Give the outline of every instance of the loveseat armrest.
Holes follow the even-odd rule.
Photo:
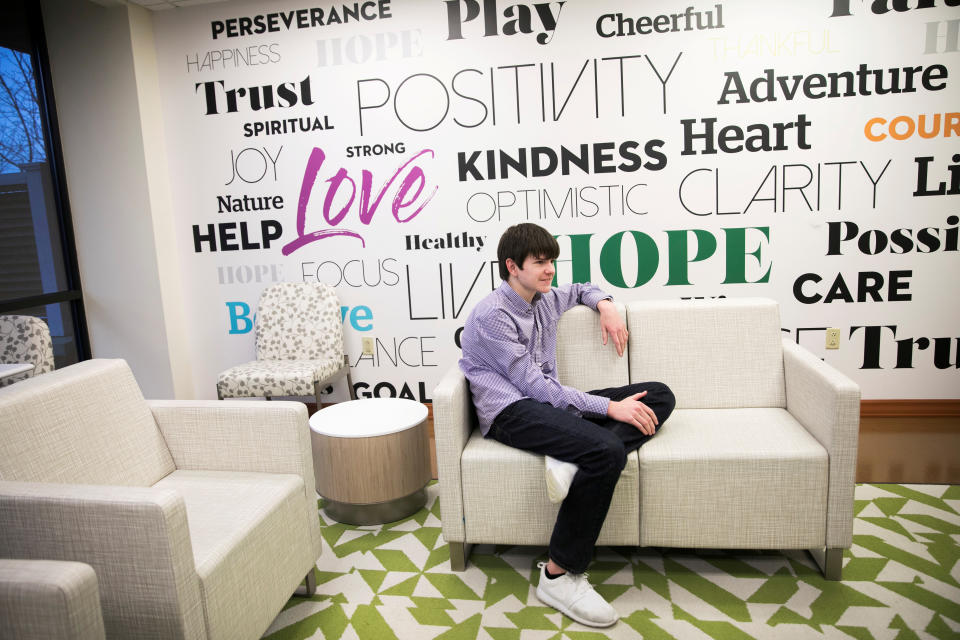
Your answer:
[[[196,572],[184,501],[176,492],[142,487],[13,482],[0,482],[0,550],[7,557],[83,562],[91,566],[97,574],[105,630],[109,637],[166,638],[205,638],[205,624],[198,577]]]
[[[461,455],[475,425],[475,414],[467,380],[455,364],[447,371],[433,391],[433,403],[434,425],[443,534],[447,542],[465,542],[461,468]]]
[[[88,564],[68,561],[0,559],[0,637],[11,640],[31,640],[38,637],[47,640],[102,640],[105,636],[96,573]]]
[[[826,543],[826,548],[849,548],[852,543],[853,511],[860,410],[860,388],[855,382],[790,339],[783,337],[783,348],[787,411],[814,436],[827,451],[829,460],[829,472]]]

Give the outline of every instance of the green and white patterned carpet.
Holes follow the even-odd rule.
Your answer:
[[[960,485],[857,485],[853,544],[846,556],[843,582],[826,582],[805,552],[698,552],[670,549],[600,547],[590,571],[590,581],[622,614],[619,624],[599,631],[577,624],[539,603],[531,585],[539,574],[535,564],[546,556],[544,547],[475,546],[465,573],[450,572],[448,548],[442,537],[437,485],[429,485],[427,506],[409,519],[381,526],[358,527],[334,523],[321,511],[324,551],[318,562],[318,589],[313,599],[293,597],[265,634],[272,640],[304,639],[421,640],[536,640],[624,638],[668,639],[831,638],[875,639],[960,638]]]

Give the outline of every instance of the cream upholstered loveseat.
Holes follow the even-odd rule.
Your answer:
[[[127,364],[121,360],[91,360],[22,381],[0,390],[0,558],[72,561],[87,564],[96,572],[104,627],[107,638],[260,638],[307,574],[309,592],[321,546],[306,407],[300,403],[225,401],[145,401]]]
[[[810,549],[827,579],[841,579],[842,550],[852,544],[853,498],[859,419],[859,389],[856,384],[782,333],[777,302],[763,299],[723,299],[712,301],[649,301],[618,305],[630,332],[628,351],[619,359],[611,344],[601,345],[598,314],[584,306],[570,310],[561,318],[556,349],[560,382],[586,391],[650,379],[666,383],[676,395],[676,409],[657,434],[638,451],[630,454],[597,544],[612,545],[729,549]],[[455,366],[441,380],[433,396],[443,535],[451,547],[451,566],[463,569],[472,543],[547,545],[559,506],[549,503],[543,478],[543,457],[513,449],[480,435],[467,381]]]

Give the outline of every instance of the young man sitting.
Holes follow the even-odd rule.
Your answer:
[[[621,358],[629,335],[609,296],[589,283],[551,287],[560,246],[544,228],[526,222],[506,229],[498,244],[498,258],[502,285],[481,301],[469,315],[461,338],[462,357],[458,365],[468,380],[482,433],[507,445],[546,456],[547,491],[554,502],[563,501],[551,536],[548,562],[540,563],[541,575],[536,591],[538,599],[583,624],[604,628],[617,622],[619,615],[588,583],[585,574],[627,455],[652,437],[674,409],[674,396],[667,386],[656,381],[585,392],[560,384],[556,370],[556,331],[562,313],[580,303],[599,311],[603,345],[610,339]]]

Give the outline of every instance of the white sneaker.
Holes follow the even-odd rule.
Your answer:
[[[567,495],[574,477],[578,470],[578,466],[572,463],[560,461],[549,456],[545,456],[545,473],[546,483],[549,500],[554,503],[559,503],[563,501]]]
[[[554,608],[581,624],[593,627],[608,627],[618,622],[619,616],[615,609],[600,596],[588,582],[586,573],[575,575],[568,572],[554,579],[546,578],[546,562],[538,563],[541,570],[540,579],[536,592],[538,599],[545,604]]]

